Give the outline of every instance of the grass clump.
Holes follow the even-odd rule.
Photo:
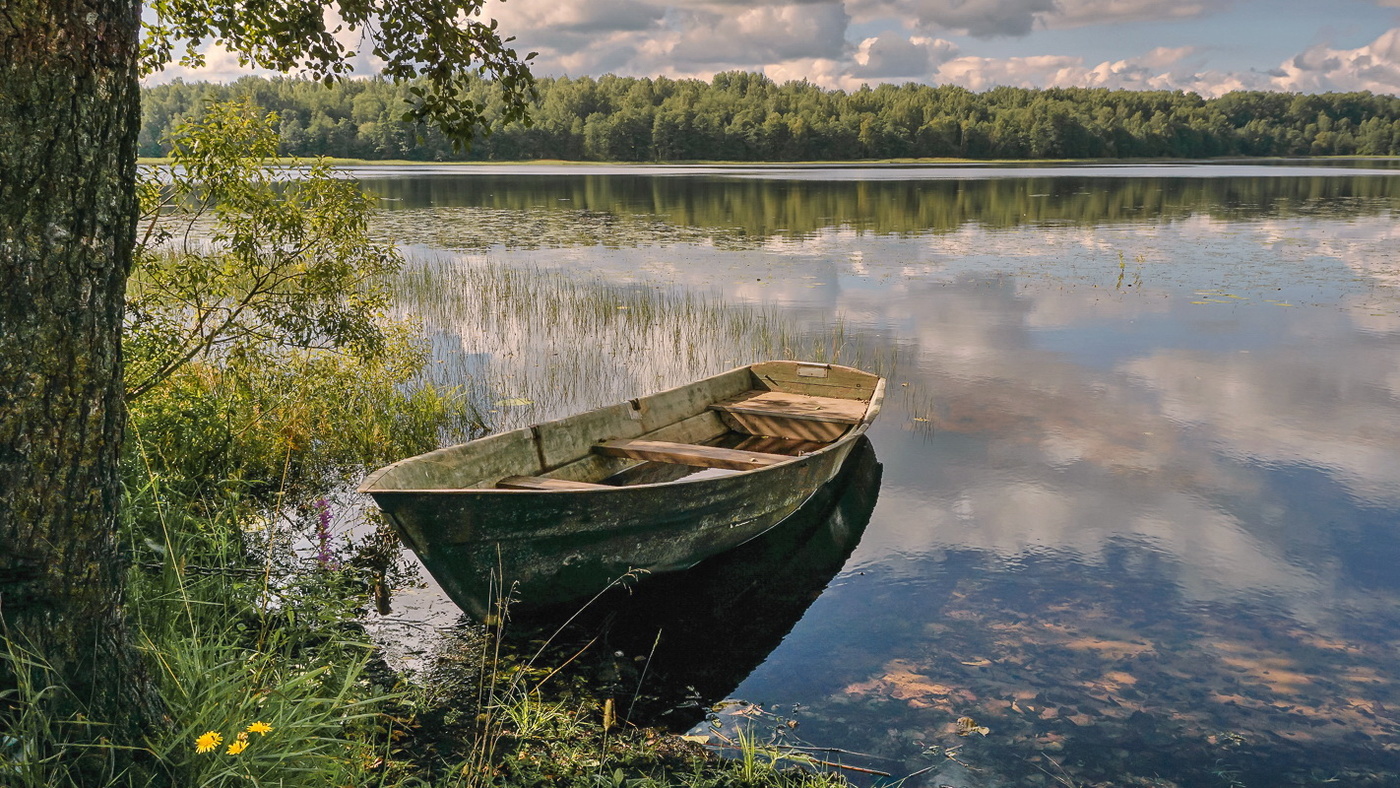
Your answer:
[[[420,319],[434,340],[430,378],[438,387],[461,382],[481,424],[496,432],[534,424],[674,387],[745,364],[770,359],[796,359],[853,366],[889,377],[895,372],[897,349],[864,346],[850,334],[840,318],[802,325],[770,306],[729,303],[717,296],[649,282],[625,283],[576,278],[564,272],[455,258],[413,259],[393,281],[400,308]]]
[[[374,766],[393,729],[386,711],[404,695],[392,676],[381,670],[369,639],[355,623],[356,608],[365,606],[365,593],[346,597],[354,582],[343,569],[313,569],[290,579],[259,571],[237,547],[241,540],[228,520],[205,521],[202,528],[189,527],[177,511],[165,510],[168,538],[154,567],[149,562],[135,577],[136,603],[131,607],[170,721],[147,744],[158,763],[180,785],[286,785],[363,784],[378,781]],[[192,541],[223,535],[222,545],[197,547]]]

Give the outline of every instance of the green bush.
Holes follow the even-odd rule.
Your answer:
[[[188,496],[211,501],[234,495],[267,505],[316,495],[340,476],[435,447],[445,431],[464,433],[473,429],[459,393],[426,385],[417,377],[428,357],[418,326],[388,317],[388,280],[403,264],[395,249],[368,234],[370,200],[354,182],[337,176],[325,163],[269,167],[277,142],[277,119],[245,101],[211,105],[203,116],[180,124],[172,137],[172,166],[147,170],[143,190],[146,228],[128,290],[125,342],[127,386],[132,429],[145,448],[145,458],[128,472],[154,472]]]

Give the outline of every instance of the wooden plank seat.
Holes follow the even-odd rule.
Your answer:
[[[535,476],[510,476],[497,481],[496,487],[504,489],[537,490],[570,490],[574,491],[612,487],[610,485]]]
[[[751,390],[737,396],[715,403],[711,408],[722,413],[732,428],[749,434],[771,436],[810,441],[828,442],[836,439],[850,427],[860,423],[865,414],[868,403],[856,400],[764,390]]]
[[[732,413],[743,413],[851,425],[859,423],[864,416],[868,404],[863,401],[771,391],[754,390],[717,403],[711,406],[715,410]]]
[[[785,455],[729,449],[705,445],[646,440],[612,440],[596,445],[593,450],[605,455],[700,467],[744,470],[762,467],[793,459]]]

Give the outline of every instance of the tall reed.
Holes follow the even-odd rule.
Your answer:
[[[714,295],[653,283],[616,284],[599,278],[580,278],[563,271],[526,268],[445,256],[412,259],[396,280],[396,304],[421,319],[433,345],[430,378],[437,385],[465,387],[481,421],[493,430],[514,428],[680,385],[739,365],[776,357],[846,364],[891,375],[898,356],[894,346],[870,346],[853,339],[841,317],[804,324],[773,306],[729,303]]]

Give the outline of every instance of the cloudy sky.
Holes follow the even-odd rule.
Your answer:
[[[864,83],[897,82],[952,83],[979,90],[999,85],[1187,89],[1211,96],[1239,88],[1298,91],[1361,90],[1400,94],[1400,0],[677,0],[511,0],[486,6],[522,51],[537,50],[536,75],[624,75],[710,78],[716,72],[737,69],[762,71],[778,82],[803,78],[825,87],[851,89]],[[226,79],[237,76],[234,59],[211,52],[209,66],[195,73],[173,67],[160,77]]]

